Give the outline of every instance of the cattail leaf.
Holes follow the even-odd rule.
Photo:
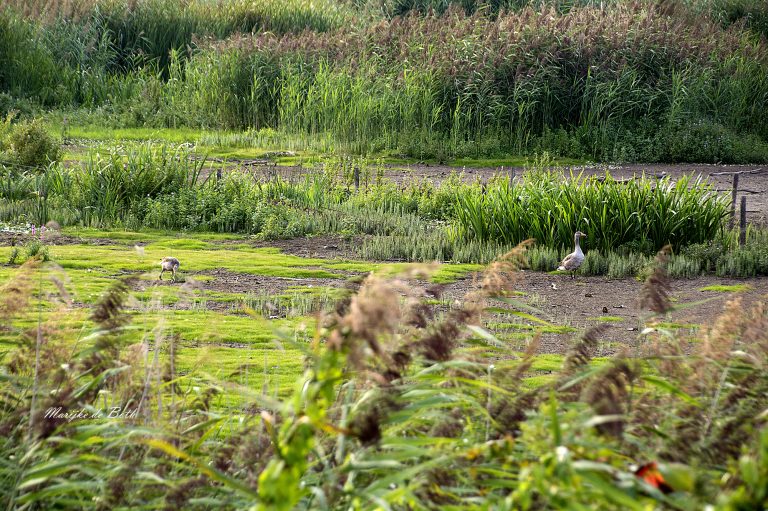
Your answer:
[[[162,440],[153,438],[142,440],[142,442],[150,447],[160,450],[173,457],[179,458],[194,465],[199,471],[214,480],[240,493],[245,496],[256,499],[258,498],[257,492],[240,482],[222,473],[216,469],[168,443]]]
[[[487,330],[479,326],[473,325],[467,325],[467,328],[471,331],[477,334],[481,339],[485,340],[490,344],[494,346],[501,347],[506,345],[497,338],[497,337]]]
[[[701,403],[693,397],[691,396],[669,381],[659,376],[645,375],[640,379],[658,388],[678,397],[688,403],[701,408]]]

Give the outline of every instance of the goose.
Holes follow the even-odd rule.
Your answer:
[[[583,233],[577,230],[574,236],[575,242],[575,250],[566,256],[558,268],[559,271],[571,271],[571,277],[574,278],[575,271],[580,267],[584,260],[585,256],[580,247],[580,237],[588,237]]]
[[[164,257],[161,262],[161,272],[158,279],[162,280],[163,273],[166,271],[171,271],[173,280],[174,282],[176,279],[176,272],[180,265],[179,259],[172,257]]]

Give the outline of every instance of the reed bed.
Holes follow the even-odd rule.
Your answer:
[[[324,162],[300,177],[286,179],[268,174],[258,175],[244,169],[200,179],[206,161],[187,147],[156,147],[141,145],[130,148],[93,148],[80,168],[53,163],[44,169],[0,165],[0,222],[43,225],[51,219],[64,226],[242,233],[268,240],[334,233],[357,241],[359,258],[390,261],[444,261],[487,264],[521,240],[535,238],[538,245],[527,253],[531,269],[551,272],[572,248],[574,230],[580,229],[589,235],[584,241],[587,257],[580,274],[625,277],[644,274],[655,246],[672,243],[675,250],[669,270],[674,277],[688,277],[714,273],[724,276],[768,275],[768,255],[765,229],[749,227],[745,246],[738,246],[738,232],[724,228],[729,209],[728,198],[714,193],[708,185],[691,177],[672,182],[667,179],[641,178],[620,183],[608,177],[600,182],[554,171],[546,157],[536,160],[525,174],[512,180],[502,175],[486,183],[466,181],[458,173],[437,184],[417,180],[401,186],[388,180],[380,163],[363,159],[343,158]],[[357,167],[361,185],[356,191],[352,177]]]
[[[522,253],[519,249],[489,267],[480,287],[442,315],[434,315],[423,290],[404,281],[369,278],[319,321],[310,343],[290,333],[276,334],[281,344],[297,344],[305,354],[305,369],[291,392],[277,394],[265,381],[264,387],[214,380],[201,368],[179,373],[176,362],[188,349],[159,327],[130,343],[134,315],[127,311],[131,293],[118,281],[92,309],[89,323],[64,325],[60,320],[68,312],[64,293],[53,304],[51,321],[40,319],[32,292],[45,267],[34,258],[14,270],[0,297],[0,332],[12,346],[3,361],[0,454],[0,501],[5,507],[110,508],[333,509],[428,508],[475,509],[637,509],[663,508],[762,509],[766,502],[768,443],[765,422],[768,343],[765,303],[745,311],[738,300],[729,303],[709,330],[699,329],[692,344],[662,325],[668,307],[664,255],[658,257],[641,299],[656,311],[643,318],[647,327],[636,345],[609,359],[596,360],[602,335],[600,327],[575,336],[565,359],[539,374],[538,335],[525,331],[527,351],[511,354],[504,342],[478,326],[486,310],[514,305],[508,297]],[[218,397],[223,390],[238,396],[240,406],[226,406]],[[495,354],[489,361],[478,348]],[[245,363],[234,376],[249,371]]]
[[[250,19],[211,2],[192,2],[185,8],[167,0],[151,0],[130,8],[105,7],[99,22],[54,23],[41,31],[35,21],[2,11],[0,90],[64,109],[78,108],[86,118],[111,125],[191,126],[275,131],[287,140],[305,136],[322,144],[361,154],[390,150],[424,159],[548,151],[558,155],[601,160],[731,162],[765,161],[768,157],[768,108],[768,62],[765,41],[747,35],[742,24],[721,24],[720,19],[685,6],[672,7],[643,2],[612,2],[601,7],[588,2],[564,10],[541,2],[493,14],[481,8],[472,14],[451,6],[442,14],[409,14],[375,22],[359,13],[353,22],[336,8],[299,1],[254,3],[275,26],[254,21],[251,26],[218,25],[220,19]],[[301,13],[306,3],[312,13],[335,20],[325,24]],[[283,11],[292,22],[280,22]]]

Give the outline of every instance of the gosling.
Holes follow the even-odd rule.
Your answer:
[[[176,273],[180,265],[179,260],[173,257],[164,257],[161,262],[161,271],[159,276],[159,280],[162,280],[163,273],[166,271],[172,272],[172,279],[175,283],[176,277]]]

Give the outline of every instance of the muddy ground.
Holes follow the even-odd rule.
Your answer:
[[[633,278],[611,280],[603,277],[578,277],[523,271],[514,289],[522,294],[514,298],[538,310],[534,315],[556,326],[572,326],[576,331],[565,333],[543,333],[539,351],[543,353],[565,353],[573,340],[588,328],[601,324],[607,325],[602,335],[598,355],[610,355],[626,347],[633,347],[641,343],[643,326],[651,317],[652,313],[640,303],[643,283]],[[684,338],[705,331],[723,311],[728,300],[739,299],[744,310],[748,310],[757,302],[768,298],[768,278],[737,279],[709,277],[671,280],[670,297],[675,310],[659,320],[666,324],[667,328]],[[347,285],[346,279],[292,279],[242,274],[221,270],[200,272],[212,280],[196,281],[192,275],[185,284],[151,281],[137,281],[136,290],[147,290],[155,286],[186,285],[192,291],[196,289],[258,295],[282,293],[294,286],[343,287]],[[477,287],[477,275],[470,275],[453,283],[443,286],[438,296],[443,305],[436,305],[437,312],[445,312],[451,305],[456,306],[466,294]],[[738,293],[702,290],[705,286],[746,284],[750,289]],[[504,315],[488,314],[485,319],[489,322],[531,323],[525,319]],[[219,304],[209,300],[208,308],[238,313],[239,305],[235,303]],[[524,340],[517,343],[512,339],[510,346],[514,349],[524,350]],[[172,308],[188,308],[183,301]],[[419,286],[426,287],[424,283],[413,283]]]
[[[553,275],[537,272],[523,271],[515,289],[524,293],[519,299],[540,311],[539,317],[555,325],[565,325],[577,328],[577,332],[565,334],[543,334],[539,351],[546,353],[565,353],[572,339],[586,329],[602,323],[607,326],[602,336],[604,354],[616,353],[623,346],[634,346],[641,342],[640,333],[652,314],[648,309],[641,307],[640,298],[642,294],[643,283],[634,278],[612,280],[604,277],[577,277],[573,279],[566,275]],[[756,302],[768,299],[768,278],[733,279],[709,276],[692,279],[672,279],[670,296],[674,310],[666,317],[660,319],[679,335],[688,336],[708,327],[723,311],[727,300],[740,299],[744,310],[749,310]],[[474,284],[471,277],[447,286],[445,292],[447,297],[456,298],[464,295]],[[751,290],[737,293],[700,290],[706,286],[746,284]],[[599,319],[607,317],[621,320],[604,322]]]
[[[567,276],[530,272],[524,272],[517,289],[526,294],[520,298],[541,312],[542,318],[555,325],[568,325],[580,330],[602,322],[597,318],[612,316],[620,320],[608,322],[603,348],[607,354],[639,342],[641,323],[649,314],[638,304],[643,284],[635,279],[610,280],[604,277],[578,277],[572,280]],[[668,320],[681,335],[695,334],[699,325],[709,325],[722,311],[727,300],[738,295],[745,308],[768,295],[768,278],[726,279],[708,276],[694,279],[674,280],[671,284],[671,295],[678,310],[671,313]],[[573,167],[575,173],[603,175],[608,171],[616,179],[629,179],[640,174],[677,177],[683,174],[699,174],[710,181],[718,191],[730,191],[734,172],[740,172],[739,194],[747,197],[748,221],[765,225],[768,215],[768,168],[755,165],[713,165],[699,164],[653,165],[608,165]],[[205,273],[207,279],[195,282],[194,274],[190,280],[190,293],[197,289],[259,295],[284,293],[291,286],[309,286],[336,287],[344,285],[345,279],[282,279],[215,270]],[[274,241],[237,240],[217,243],[247,243],[254,246],[277,247],[287,253],[304,257],[330,259],[355,259],[355,246],[360,239],[347,240],[334,235]],[[399,183],[411,182],[415,177],[439,182],[458,168],[422,165],[390,166],[385,175]],[[542,337],[540,351],[546,353],[563,353],[576,333],[546,334]],[[290,178],[297,178],[309,170],[299,167],[271,167],[251,165],[254,175],[262,177],[277,173]],[[48,233],[51,244],[83,243],[97,245],[119,244],[121,242],[105,238],[85,239],[58,233]],[[443,294],[446,303],[460,298],[474,286],[473,275],[445,287]],[[716,285],[747,284],[752,290],[736,294],[702,290],[704,286]],[[501,171],[497,168],[465,169],[464,178],[486,180]],[[17,233],[0,232],[0,245],[22,244],[25,237]],[[185,285],[178,283],[145,281],[137,279],[134,286],[135,290],[145,290],[158,285]],[[235,311],[236,305],[210,301],[208,307]],[[521,168],[505,168],[504,173],[519,175],[525,171]],[[684,308],[685,304],[701,301],[696,307]]]

